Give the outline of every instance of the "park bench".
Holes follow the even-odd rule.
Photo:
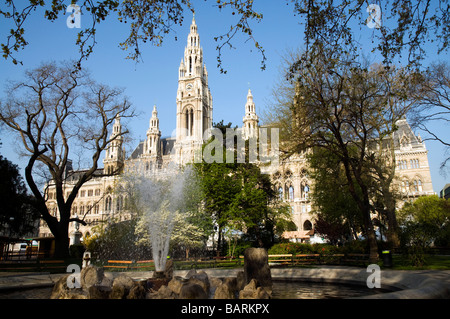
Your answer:
[[[109,268],[126,270],[130,269],[130,267],[133,262],[134,261],[124,260],[108,260],[106,265],[102,266],[105,268]]]
[[[301,264],[299,265],[306,264],[320,264],[321,260],[320,259],[320,254],[296,254],[293,260],[293,264]]]
[[[345,264],[360,265],[365,265],[369,264],[369,256],[368,254],[354,253],[347,253],[341,260],[341,262]]]
[[[292,254],[271,254],[273,255],[268,255],[268,261],[270,266],[286,266],[292,263]]]

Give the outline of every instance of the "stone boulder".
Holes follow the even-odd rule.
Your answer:
[[[188,283],[195,284],[196,284],[202,287],[207,296],[209,294],[210,286],[210,284],[208,276],[206,272],[202,271],[192,275],[188,280]]]
[[[121,274],[113,280],[111,293],[110,294],[110,299],[125,299],[134,285],[134,281],[129,277],[123,274]]]
[[[141,281],[139,282],[134,282],[134,284],[132,288],[130,290],[126,298],[129,299],[145,299],[146,297],[147,291],[146,286],[146,282]]]
[[[181,291],[181,289],[184,284],[184,283],[181,277],[175,276],[177,277],[173,277],[171,281],[168,284],[168,288],[174,292],[175,294],[179,295]]]
[[[164,277],[168,279],[171,279],[173,276],[174,266],[173,261],[174,260],[170,259],[166,261],[166,263],[164,273]]]
[[[103,268],[99,267],[91,266],[89,266],[82,269],[80,275],[80,279],[81,285],[83,289],[88,289],[92,286],[101,284],[104,278],[104,273]]]
[[[235,294],[233,289],[229,287],[231,286],[230,285],[224,282],[216,288],[214,295],[214,299],[235,299]]]
[[[52,290],[52,295],[51,293],[50,299],[87,299],[88,295],[86,291],[81,288],[69,288],[67,285],[67,280],[70,275],[71,277],[71,273],[60,278],[55,284]]]
[[[244,289],[244,288],[247,284],[245,277],[244,271],[241,271],[237,273],[236,280],[236,291],[240,291],[240,290]]]
[[[268,264],[268,254],[266,249],[260,248],[247,248],[244,253],[244,275],[246,284],[250,283],[252,279],[256,279],[260,286],[261,286],[267,290],[272,291],[272,280],[271,275],[270,268]]]
[[[188,282],[182,286],[179,297],[181,299],[206,299],[209,297],[208,296],[204,289],[199,284]]]
[[[177,297],[175,293],[169,288],[165,285],[163,285],[156,291],[155,292],[152,288],[146,295],[146,299],[174,299]]]
[[[260,286],[257,280],[253,279],[252,279],[249,284],[244,287],[244,289],[239,292],[239,299],[270,299],[270,295],[264,288]]]
[[[88,299],[109,299],[110,294],[112,290],[109,286],[94,285],[92,286],[91,286],[87,289],[88,293]]]

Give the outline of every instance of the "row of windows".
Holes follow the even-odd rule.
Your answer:
[[[284,200],[293,201],[296,195],[293,187],[292,184],[286,184],[283,188],[280,184],[278,187],[278,195],[280,200]],[[310,186],[306,183],[301,183],[300,190],[300,198],[306,200],[309,198]]]
[[[100,208],[99,204],[93,204],[89,203],[85,205],[84,204],[78,205],[76,204],[72,205],[71,212],[72,217],[75,215],[82,216],[86,214],[100,214]],[[121,195],[115,200],[115,212],[121,212],[125,205],[126,198]],[[107,196],[105,200],[105,213],[111,213],[113,206],[113,200],[111,196]],[[49,207],[49,212],[52,216],[56,217],[57,213],[57,207]]]
[[[415,179],[411,181],[411,182],[407,180],[402,181],[401,185],[401,189],[404,193],[413,192],[421,192],[423,191],[423,187],[421,179]]]
[[[85,197],[100,196],[101,194],[101,190],[99,189],[90,189],[86,190],[80,190],[78,194],[77,193],[77,197]],[[56,192],[54,191],[48,193],[48,199],[51,200],[56,199]],[[67,191],[65,195],[66,195],[66,198],[68,198],[70,194],[70,191]]]
[[[408,169],[408,161],[406,160],[401,160],[397,161],[397,168],[401,170],[404,169]],[[417,159],[411,159],[409,162],[409,168],[414,169],[416,168],[420,168],[419,160]]]

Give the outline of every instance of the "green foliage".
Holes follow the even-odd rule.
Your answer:
[[[365,44],[363,49],[381,54],[384,64],[396,64],[398,58],[407,57],[408,63],[415,67],[419,66],[426,56],[426,47],[434,44],[438,53],[447,50],[450,33],[448,15],[449,8],[447,4],[428,2],[403,0],[399,1],[378,1],[370,2],[358,0],[338,1],[308,0],[295,0],[295,13],[301,19],[305,19],[305,34],[304,43],[310,52],[322,45],[326,44],[334,46],[336,51],[340,49],[360,53],[361,46],[356,39],[361,32],[370,34],[373,45]],[[378,4],[380,11],[374,14],[379,15],[381,19],[379,29],[370,29],[367,24],[369,17],[372,13],[367,12],[368,4]]]
[[[286,206],[278,202],[276,194],[268,174],[263,174],[258,166],[248,161],[248,143],[245,149],[237,149],[236,136],[233,146],[227,145],[225,133],[231,128],[231,123],[224,125],[223,121],[214,125],[222,134],[222,140],[216,140],[217,136],[213,136],[209,142],[204,145],[202,153],[211,152],[214,157],[216,150],[220,155],[215,160],[206,162],[204,155],[202,163],[195,163],[194,167],[201,180],[202,200],[204,208],[214,222],[218,227],[218,245],[220,250],[223,243],[224,232],[242,232],[257,246],[265,246],[273,244],[276,236],[281,231],[285,229],[289,219],[289,212]],[[241,153],[245,152],[244,161],[237,161]],[[227,154],[232,156],[233,161],[227,160]],[[210,148],[212,143],[216,143],[214,148]]]
[[[185,9],[194,13],[194,8],[191,0],[165,1],[167,0],[142,1],[126,0],[122,1],[114,0],[100,0],[98,1],[72,1],[79,5],[84,18],[82,28],[76,38],[76,44],[79,48],[80,56],[77,64],[81,69],[81,61],[88,58],[93,51],[97,42],[96,35],[98,24],[116,17],[128,30],[128,36],[118,45],[124,50],[129,52],[127,58],[138,62],[141,58],[141,46],[149,43],[156,46],[161,46],[165,37],[172,33],[174,25],[182,25],[185,18]],[[0,16],[11,21],[11,27],[5,41],[0,43],[4,59],[10,58],[14,64],[23,63],[14,57],[18,51],[24,49],[29,43],[25,37],[25,21],[36,12],[44,12],[43,19],[54,21],[65,15],[68,4],[63,1],[17,1],[7,0],[6,4],[0,5]],[[222,73],[226,73],[222,65],[221,52],[223,47],[233,47],[232,40],[238,33],[242,33],[249,40],[253,42],[255,47],[262,55],[261,69],[265,69],[265,56],[263,47],[259,44],[253,36],[250,24],[251,20],[262,21],[262,15],[253,9],[253,0],[237,1],[212,0],[220,10],[227,8],[231,10],[231,14],[238,17],[237,21],[224,35],[213,38],[217,43],[218,55],[217,59],[219,68]]]
[[[19,172],[18,166],[14,164],[2,156],[0,154],[0,204],[0,233],[3,232],[3,235],[16,237],[24,235],[35,230],[35,222],[39,217],[39,213],[34,207],[35,200],[33,196],[28,195],[26,187],[22,177]]]
[[[358,253],[363,254],[367,253],[367,242],[362,240],[357,240],[346,243],[342,246],[337,246],[328,244],[324,244],[294,243],[281,243],[273,245],[268,251],[269,254],[319,254],[323,255],[349,253]]]
[[[432,242],[448,243],[450,240],[449,236],[450,232],[450,202],[436,195],[420,197],[413,202],[407,202],[399,212],[399,222],[403,229],[403,241],[405,245],[428,247]]]
[[[400,240],[403,252],[412,265],[417,266],[423,266],[425,262],[425,250],[433,244],[447,246],[450,241],[450,201],[440,198],[436,195],[420,197],[413,202],[407,202],[399,212],[399,221],[401,232]]]
[[[315,148],[307,157],[310,168],[311,177],[314,181],[311,198],[317,218],[315,230],[333,243],[341,242],[353,237],[358,232],[363,228],[363,221],[357,204],[349,191],[348,182],[341,160],[334,151],[323,148]],[[358,185],[354,184],[354,189],[359,190]]]
[[[69,247],[69,251],[70,257],[76,259],[81,260],[85,251],[86,250],[84,245],[82,244],[75,244],[77,245],[72,245]]]
[[[129,260],[133,259],[137,260],[142,259],[151,259],[152,254],[147,246],[135,244],[139,241],[140,236],[136,235],[135,231],[137,219],[121,222],[113,222],[106,224],[95,226],[92,230],[93,234],[84,239],[84,243],[88,251],[90,251],[95,259],[106,260],[112,259],[121,260]]]

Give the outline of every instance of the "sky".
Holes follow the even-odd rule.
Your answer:
[[[266,70],[261,70],[261,56],[251,41],[245,41],[247,37],[239,36],[233,40],[234,49],[225,49],[221,58],[227,73],[222,75],[217,67],[217,54],[215,37],[225,34],[231,25],[236,24],[237,16],[232,16],[228,10],[219,11],[214,1],[194,1],[195,17],[203,53],[204,62],[208,71],[209,85],[213,99],[213,123],[222,121],[241,126],[248,89],[251,89],[258,114],[271,107],[271,96],[273,87],[280,78],[280,72],[286,52],[303,48],[303,27],[300,23],[300,18],[293,13],[293,5],[285,1],[260,0],[255,2],[255,10],[264,14],[261,23],[251,22],[255,39],[264,47],[266,58]],[[192,14],[185,10],[185,18],[182,26],[176,25],[171,33],[164,38],[162,46],[158,47],[149,44],[142,48],[142,59],[140,63],[125,59],[128,53],[120,48],[118,44],[126,39],[128,25],[119,22],[112,16],[97,26],[97,43],[89,59],[83,62],[83,67],[89,70],[95,80],[113,87],[124,88],[139,116],[123,123],[130,130],[132,141],[126,147],[128,154],[137,146],[139,140],[144,139],[148,128],[153,106],[157,106],[160,128],[163,137],[172,135],[176,127],[176,95],[178,84],[178,67],[183,56],[192,19]],[[67,27],[66,20],[69,13],[52,23],[43,18],[43,10],[36,10],[24,24],[25,36],[30,44],[16,55],[17,59],[22,61],[24,65],[13,65],[11,60],[0,59],[0,99],[5,96],[4,86],[7,81],[21,79],[25,71],[39,66],[42,62],[70,60],[78,57],[78,49],[75,43],[79,29]],[[428,155],[434,191],[438,193],[446,183],[450,183],[450,175],[444,177],[439,167],[445,156],[445,149],[439,142],[427,141]],[[1,143],[0,154],[19,166],[23,177],[26,160],[17,156],[17,138],[0,128]],[[4,43],[10,27],[4,19],[0,19],[0,42]],[[360,39],[368,42],[375,29],[361,29]],[[429,47],[430,59],[448,59],[448,55],[435,57],[436,48]],[[89,23],[87,16],[81,15],[81,27]],[[448,127],[438,127],[439,134],[448,134]],[[372,55],[373,61],[377,61],[378,57]]]

